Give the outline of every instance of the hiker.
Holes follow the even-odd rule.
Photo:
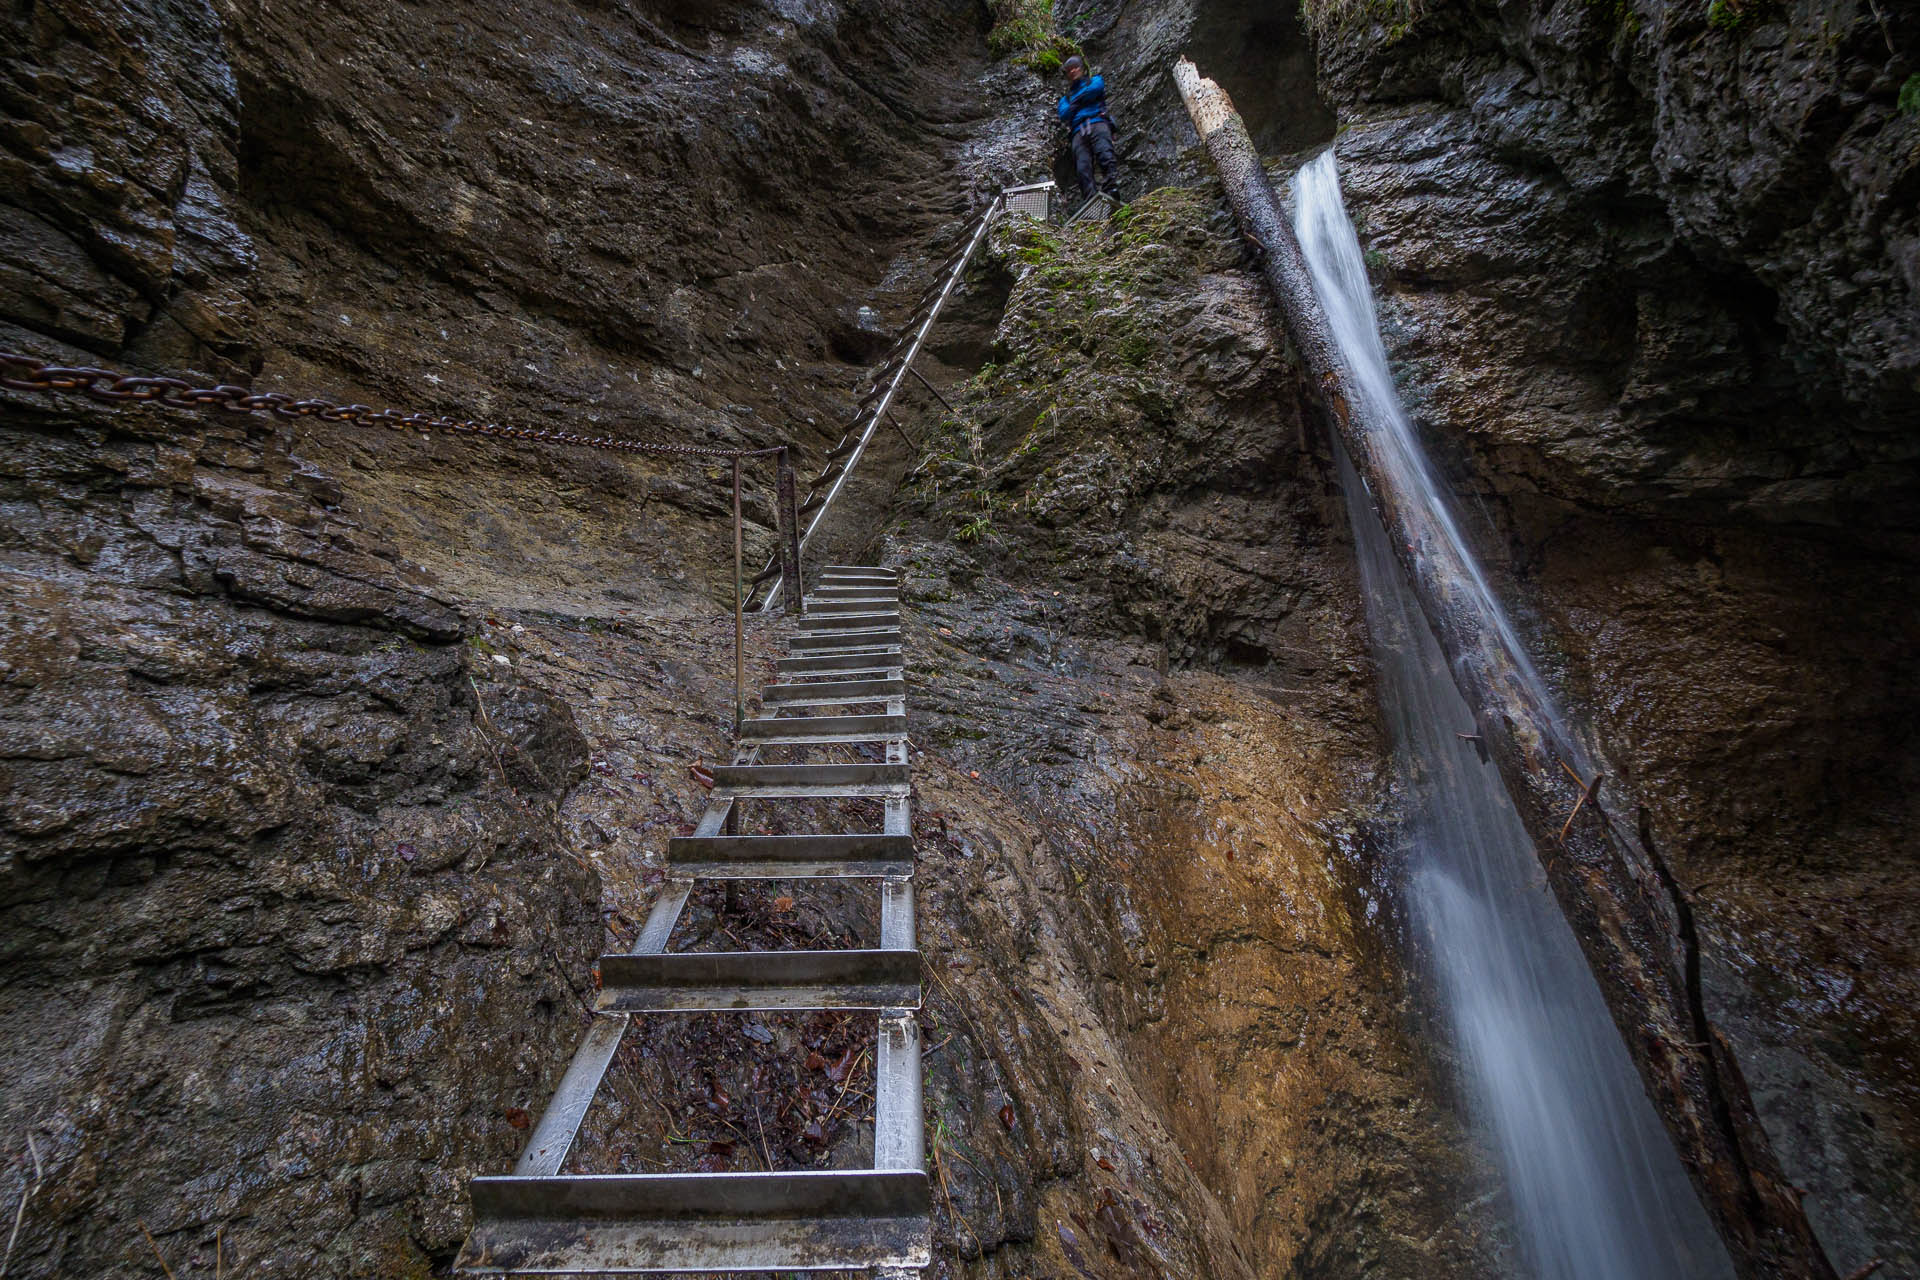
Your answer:
[[[1096,160],[1103,176],[1099,189],[1111,196],[1117,196],[1117,161],[1113,146],[1112,121],[1106,110],[1104,79],[1099,75],[1089,76],[1083,59],[1076,54],[1065,60],[1064,69],[1068,82],[1068,92],[1059,99],[1057,110],[1060,121],[1069,129],[1082,199],[1090,199],[1094,193]]]

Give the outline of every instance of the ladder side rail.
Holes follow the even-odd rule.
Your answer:
[[[555,1176],[564,1162],[629,1025],[631,1015],[596,1015],[533,1130],[513,1170],[514,1176]],[[668,879],[654,903],[645,926],[631,949],[632,955],[663,952],[691,891],[692,879]],[[695,830],[698,836],[718,835],[736,800],[730,797],[710,802]],[[754,764],[761,748],[757,745],[736,751],[732,764]]]

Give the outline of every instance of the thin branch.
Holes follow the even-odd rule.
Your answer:
[[[33,1168],[33,1179],[29,1182],[24,1182],[19,1203],[4,1254],[0,1256],[0,1280],[4,1280],[10,1265],[10,1260],[23,1225],[24,1215],[28,1203],[42,1181],[44,1174],[31,1131],[27,1130],[25,1137]]]
[[[150,1247],[161,1268],[168,1280],[177,1280],[171,1268],[167,1263],[152,1235],[143,1220],[136,1219],[137,1224]]]

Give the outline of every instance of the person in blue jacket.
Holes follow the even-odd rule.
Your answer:
[[[1063,68],[1068,80],[1068,92],[1058,100],[1057,110],[1060,122],[1069,129],[1082,198],[1091,198],[1095,189],[1095,166],[1097,162],[1102,175],[1100,189],[1110,195],[1117,195],[1117,162],[1113,146],[1112,121],[1106,109],[1104,79],[1099,75],[1089,76],[1083,59],[1076,54],[1066,60]]]

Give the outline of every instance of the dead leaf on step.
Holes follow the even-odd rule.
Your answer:
[[[827,1072],[829,1079],[837,1083],[845,1079],[851,1069],[856,1056],[856,1050],[850,1046],[838,1061]]]

